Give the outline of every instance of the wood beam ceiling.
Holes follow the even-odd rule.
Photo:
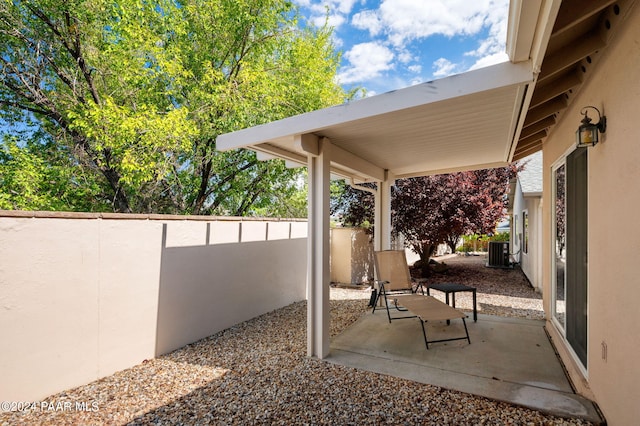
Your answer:
[[[530,108],[534,108],[552,100],[570,91],[581,84],[582,80],[580,74],[575,69],[568,73],[550,81],[547,80],[546,83],[536,87],[531,101]]]
[[[634,4],[636,0],[564,0],[561,4],[548,47],[519,138],[512,160],[521,159],[541,149],[545,139],[552,131],[558,119],[570,104],[590,74],[593,68],[617,30],[628,11]]]
[[[523,128],[520,135],[520,139],[523,139],[536,133],[542,130],[546,130],[556,124],[555,116],[549,116],[549,117]]]
[[[542,67],[541,74],[538,81],[543,82],[548,79],[550,79],[558,73],[577,64],[586,57],[604,48],[606,44],[599,34],[595,34],[582,40],[577,41],[576,43],[569,46],[565,46],[553,54],[545,57]]]

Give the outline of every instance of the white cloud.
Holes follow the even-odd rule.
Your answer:
[[[348,61],[348,65],[342,69],[337,78],[341,84],[347,84],[371,80],[381,75],[383,72],[393,68],[394,54],[390,49],[380,43],[372,42],[368,42],[354,45],[349,51],[344,54],[344,58]]]
[[[328,25],[338,28],[347,21],[347,17],[351,12],[357,0],[323,0],[319,1],[309,0],[294,0],[299,6],[309,10],[312,13],[308,17],[309,21],[313,23],[317,26],[323,26],[328,16]]]
[[[314,24],[319,27],[324,24],[326,18],[328,26],[336,28],[340,26],[346,22],[346,18],[340,14],[331,14],[327,17],[320,17],[314,20]]]
[[[479,59],[471,66],[469,70],[472,70],[486,67],[500,63],[509,61],[509,58],[506,52],[499,52],[501,53],[496,53],[492,55],[486,56]]]
[[[397,53],[397,56],[398,60],[404,64],[406,64],[412,61],[416,60],[416,58],[407,50],[401,50],[401,51]]]
[[[478,57],[483,58],[481,57],[491,56],[505,52],[505,46],[507,33],[508,16],[506,12],[507,8],[505,4],[503,9],[489,9],[487,12],[486,22],[489,29],[489,34],[487,38],[483,40],[481,40],[477,49],[473,51],[464,53],[467,55]]]
[[[317,25],[323,25],[326,20],[335,28],[334,37],[337,46],[347,49],[343,56],[343,64],[337,77],[341,84],[366,84],[387,90],[391,87],[398,87],[402,84],[415,83],[430,65],[420,58],[428,58],[430,47],[425,40],[434,35],[449,37],[456,44],[469,46],[468,41],[472,41],[476,44],[464,54],[467,59],[459,58],[460,50],[454,46],[451,53],[442,53],[440,49],[434,49],[435,54],[445,56],[432,63],[432,78],[439,78],[473,69],[480,68],[507,60],[504,47],[506,39],[509,0],[294,0],[302,9],[302,14]],[[366,42],[367,33],[371,41]],[[395,77],[400,80],[391,82]],[[385,72],[394,69],[394,73]],[[349,47],[352,42],[357,44]]]
[[[505,45],[507,34],[508,15],[505,13],[506,7],[502,11],[496,10],[490,10],[487,19],[490,24],[488,37],[480,42],[478,49],[470,52],[466,52],[465,55],[472,56],[478,58],[474,64],[470,68],[470,70],[481,68],[510,60],[505,50]]]
[[[506,0],[425,0],[418,2],[414,0],[383,0],[378,11],[379,18],[387,30],[389,38],[394,45],[401,45],[408,41],[428,37],[435,34],[439,34],[451,37],[458,35],[470,35],[477,34],[486,25],[491,25],[491,20],[488,20],[488,16],[493,9],[502,7]]]
[[[433,63],[433,68],[436,70],[432,73],[434,77],[445,77],[449,75],[456,74],[458,66],[455,64],[444,58],[440,58]]]
[[[344,44],[344,40],[338,37],[337,36],[334,32],[332,35],[332,40],[333,44],[336,49],[341,49]]]
[[[382,23],[377,12],[372,10],[365,10],[358,13],[354,14],[351,21],[352,25],[356,28],[363,30],[367,30],[371,36],[375,36],[379,34],[382,29]]]

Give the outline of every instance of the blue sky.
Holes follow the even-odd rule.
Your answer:
[[[304,17],[317,25],[323,25],[328,13],[329,24],[335,28],[334,44],[343,52],[342,63],[338,75],[340,83],[346,88],[357,86],[365,88],[369,96],[502,62],[508,60],[505,49],[509,0],[294,0]]]

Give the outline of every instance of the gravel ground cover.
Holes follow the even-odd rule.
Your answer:
[[[269,424],[274,425],[383,425],[577,425],[590,424],[579,419],[562,419],[524,408],[437,387],[331,364],[306,357],[306,302],[299,302],[235,326],[170,353],[86,385],[51,396],[43,402],[60,410],[37,409],[0,414],[0,425],[45,425],[188,425],[192,424],[235,425]],[[478,298],[483,313],[531,317],[542,303],[532,290],[515,283],[504,275],[504,281],[495,279],[485,285],[479,280],[472,283],[478,287]],[[370,291],[331,288],[331,336],[338,334],[366,312]],[[452,259],[448,278],[470,276],[475,262]],[[85,401],[87,410],[65,409],[65,404],[72,406]],[[523,301],[515,310],[508,307],[509,297]],[[492,270],[491,275],[503,276],[501,270]],[[466,310],[465,303],[461,297],[456,301]]]
[[[544,313],[542,303],[542,295],[536,292],[528,281],[526,277],[519,268],[508,269],[486,268],[487,254],[469,256],[449,255],[436,258],[439,262],[447,264],[449,268],[446,273],[434,273],[428,279],[427,283],[456,282],[477,288],[477,307],[478,313],[501,316],[534,319],[544,319]],[[472,311],[472,296],[470,292],[461,292],[456,294],[456,307],[464,311]],[[445,301],[444,293],[437,291],[432,291],[431,295]]]

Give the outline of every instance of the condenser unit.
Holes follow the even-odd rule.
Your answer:
[[[487,266],[491,267],[506,268],[510,267],[509,250],[509,242],[495,241],[490,241],[488,249],[489,251],[489,258]]]

